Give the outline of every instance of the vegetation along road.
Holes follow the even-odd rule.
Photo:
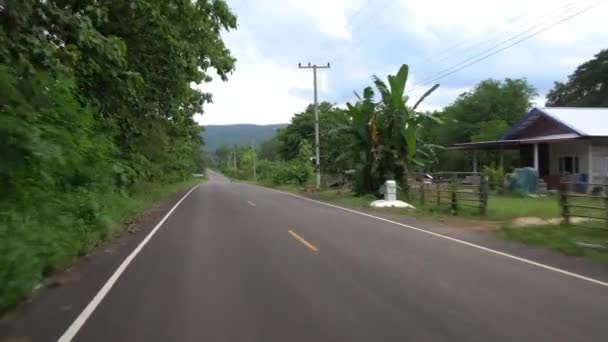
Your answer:
[[[517,5],[502,1],[500,6],[477,1],[435,5],[422,1],[385,1],[334,1],[327,11],[291,1],[192,0],[71,1],[53,0],[0,0],[0,341],[62,341],[608,341],[608,228],[591,210],[608,216],[608,112],[597,107],[608,107],[608,51],[601,27],[608,0]],[[373,211],[368,204],[388,191],[387,180],[396,182],[398,197],[415,205],[416,211]],[[314,63],[312,74],[298,69],[299,63]],[[560,25],[570,25],[550,39],[546,34]],[[530,182],[516,182],[513,174],[527,173]],[[425,185],[434,185],[436,197],[430,202]],[[317,81],[316,64],[326,66]],[[577,193],[562,190],[570,183]]]
[[[605,341],[605,318],[608,313],[608,273],[585,277],[416,227],[256,186],[232,182],[214,172],[207,183],[195,187],[178,202],[114,272],[98,286],[99,291],[79,307],[63,314],[64,326],[38,327],[49,334],[63,335],[60,340],[91,341],[387,341],[421,340],[500,341],[529,340],[542,341]],[[78,300],[63,298],[67,302]]]

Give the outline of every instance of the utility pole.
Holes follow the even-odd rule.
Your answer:
[[[313,65],[310,64],[303,66],[298,62],[298,68],[303,69],[313,69],[314,95],[314,104],[315,126],[315,150],[316,154],[315,159],[316,181],[316,188],[320,190],[321,182],[320,155],[319,130],[318,102],[317,95],[317,69],[330,69],[330,63],[327,63],[327,65],[319,66],[315,64]]]
[[[236,166],[236,148],[237,147],[233,148],[233,169],[236,176],[237,167]]]
[[[253,139],[252,141],[251,147],[252,151],[253,171],[254,182],[255,181],[257,181],[256,166],[256,155],[254,145],[255,145]]]

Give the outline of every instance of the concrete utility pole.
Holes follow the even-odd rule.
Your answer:
[[[253,169],[253,173],[254,181],[257,181],[256,166],[256,160],[255,145],[253,140],[251,145],[252,153]]]
[[[236,148],[233,148],[233,169],[235,173],[236,176],[237,167],[236,166]]]
[[[300,62],[297,66],[301,69],[313,69],[314,95],[314,104],[315,126],[315,146],[316,154],[315,159],[316,181],[316,188],[319,189],[321,185],[321,178],[320,159],[319,126],[318,106],[317,95],[317,69],[330,69],[330,63],[327,63],[327,65],[319,66],[315,64],[313,66],[309,63],[303,67]]]

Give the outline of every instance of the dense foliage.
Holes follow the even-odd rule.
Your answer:
[[[323,172],[336,173],[350,168],[349,162],[339,158],[348,142],[349,137],[341,132],[336,132],[334,128],[349,124],[349,118],[346,111],[328,102],[323,102],[318,105],[320,136],[320,146],[323,146],[320,159]],[[303,140],[307,141],[310,146],[315,146],[314,105],[309,105],[304,112],[296,113],[292,118],[290,123],[287,127],[280,129],[276,137],[279,143],[278,152],[282,160],[291,160],[297,157],[300,145]]]
[[[471,90],[462,94],[451,104],[440,111],[421,113],[416,106],[437,88],[433,86],[419,101],[412,103],[405,93],[405,86],[408,76],[408,68],[404,64],[396,75],[389,75],[386,82],[373,76],[374,87],[365,88],[355,103],[346,103],[346,110],[325,101],[319,105],[321,140],[321,169],[327,180],[339,182],[339,177],[330,176],[343,175],[347,170],[357,193],[376,193],[381,184],[387,179],[392,178],[399,180],[402,186],[406,186],[405,177],[409,171],[471,171],[472,154],[465,151],[451,151],[444,148],[457,143],[497,140],[533,106],[532,100],[537,96],[536,89],[525,79],[483,80]],[[298,166],[312,167],[314,158],[309,161],[298,160],[299,145],[304,141],[314,147],[314,112],[312,106],[308,106],[304,112],[294,114],[290,124],[258,148],[258,179],[270,181],[275,184],[305,184],[305,179],[294,175]],[[605,92],[606,60],[608,53],[607,49],[598,54],[595,59],[580,66],[567,84],[558,84],[549,96],[549,104],[601,106],[608,96],[600,95]],[[478,160],[484,171],[490,178],[492,188],[501,191],[503,174],[520,165],[518,151],[503,151],[504,169],[500,167],[499,151],[478,152]],[[244,166],[247,172],[241,173],[232,166],[223,170],[237,177],[252,179],[253,170],[248,166]],[[216,153],[215,162],[228,159],[218,156],[226,153],[219,149]],[[246,156],[237,155],[237,159],[248,160]]]
[[[592,59],[580,65],[572,75],[570,75],[566,83],[556,82],[554,87],[547,95],[547,106],[566,106],[589,107],[608,107],[608,49],[600,52]]]
[[[320,139],[321,151],[321,170],[326,175],[344,175],[345,171],[354,171],[355,189],[360,193],[375,193],[386,178],[394,178],[403,181],[408,167],[418,167],[433,159],[436,146],[422,141],[421,132],[428,125],[436,122],[431,115],[415,111],[417,107],[425,97],[439,86],[433,87],[418,101],[412,106],[407,105],[408,98],[404,93],[409,69],[404,64],[397,74],[388,76],[388,85],[375,76],[374,81],[381,98],[376,102],[372,88],[366,88],[356,104],[347,104],[346,110],[326,102],[319,104]],[[279,130],[278,135],[262,145],[258,154],[262,156],[257,174],[259,180],[268,181],[274,184],[306,184],[312,174],[314,161],[312,150],[314,143],[314,106],[308,106],[304,112],[295,114],[287,127]],[[242,147],[236,146],[232,148],[223,147],[216,150],[214,158],[216,167],[227,174],[237,178],[251,179],[253,174],[248,157]],[[340,176],[333,179],[326,177],[326,182],[339,181]]]
[[[9,0],[0,4],[0,153],[3,159],[0,170],[0,311],[12,305],[35,286],[43,275],[68,262],[110,233],[113,208],[127,203],[130,195],[148,184],[171,183],[183,180],[202,167],[200,129],[192,118],[211,97],[194,89],[191,84],[211,81],[208,70],[212,69],[224,80],[236,62],[221,40],[220,31],[236,28],[236,20],[224,1],[157,0],[111,1],[84,0],[76,1]]]
[[[373,193],[377,191],[382,183],[388,179],[395,179],[401,181],[402,187],[406,185],[405,180],[407,171],[413,167],[422,167],[430,159],[434,159],[436,145],[430,144],[422,140],[421,133],[424,129],[437,122],[432,115],[416,111],[419,104],[439,86],[438,84],[429,89],[425,94],[412,105],[408,104],[409,97],[405,93],[405,87],[408,79],[409,69],[407,65],[402,65],[397,74],[387,76],[388,85],[376,76],[373,77],[374,83],[380,95],[380,102],[374,102],[374,92],[370,86],[363,90],[363,97],[357,96],[359,101],[354,104],[347,103],[350,122],[346,129],[350,137],[350,142],[344,154],[351,157],[355,169],[354,190],[358,193]]]
[[[446,124],[433,126],[424,132],[425,140],[444,146],[449,146],[456,143],[497,140],[506,132],[509,127],[526,114],[532,105],[532,99],[537,95],[535,89],[524,79],[507,79],[500,81],[490,79],[480,82],[471,91],[463,93],[451,104],[444,108],[442,112],[434,113]],[[462,151],[441,151],[436,163],[429,165],[441,171],[471,171],[471,157]],[[498,164],[499,156],[495,151],[480,155],[480,162],[485,165],[493,163]],[[517,160],[513,154],[506,153],[505,158],[505,166],[509,168],[515,165]]]

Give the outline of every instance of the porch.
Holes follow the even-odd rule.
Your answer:
[[[472,170],[476,173],[479,169],[477,151],[489,150],[500,151],[500,165],[504,168],[503,151],[508,150],[519,150],[519,167],[532,167],[538,172],[540,179],[544,180],[549,189],[557,189],[561,181],[573,182],[579,186],[580,191],[590,191],[595,190],[591,184],[606,184],[608,180],[608,109],[604,108],[535,108],[516,123],[499,140],[493,141],[475,142],[455,144],[449,149],[456,150],[472,150],[473,158]]]
[[[478,162],[477,155],[479,151],[490,150],[499,151],[500,159],[500,165],[504,170],[504,162],[503,153],[507,150],[519,150],[519,167],[532,167],[538,172],[539,176],[547,185],[547,189],[557,189],[561,181],[567,181],[582,184],[604,183],[608,177],[606,173],[606,162],[608,158],[608,153],[600,153],[606,149],[599,145],[594,145],[590,139],[567,136],[555,136],[531,139],[505,140],[486,142],[456,144],[450,148],[454,150],[469,150],[473,155],[471,168],[473,172],[478,172],[481,168]]]

